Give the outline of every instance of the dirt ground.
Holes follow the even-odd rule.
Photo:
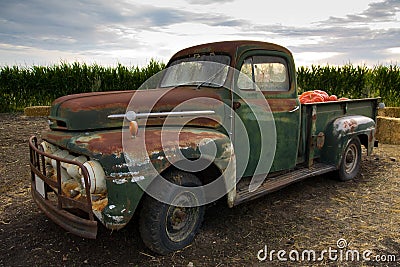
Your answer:
[[[71,235],[49,220],[33,203],[30,193],[30,176],[28,166],[28,139],[32,134],[39,135],[42,130],[47,128],[46,118],[25,117],[20,114],[0,114],[0,266],[97,266],[110,265],[135,266],[311,266],[400,266],[400,146],[381,144],[370,158],[363,154],[362,173],[351,182],[337,182],[333,174],[316,177],[290,186],[284,189],[251,202],[229,209],[222,200],[207,209],[204,223],[193,244],[182,250],[166,256],[160,256],[153,253],[144,246],[139,236],[137,220],[133,220],[125,229],[112,232],[100,226],[97,240],[88,240]],[[297,250],[301,253],[305,250],[314,250],[319,253],[330,248],[340,251],[356,250],[361,253],[371,249],[371,257],[395,255],[397,262],[359,261],[352,261],[329,259],[327,254],[321,259],[303,261],[279,261],[276,252],[280,250],[287,251],[286,255],[280,255],[289,259],[288,255],[291,250]],[[268,256],[272,250],[276,251],[271,262],[268,257],[263,262],[257,258],[257,254],[262,257],[265,252],[258,253],[267,246]],[[346,248],[339,250],[337,241],[344,238],[347,244]]]

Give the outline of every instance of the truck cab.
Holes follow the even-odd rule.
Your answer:
[[[354,178],[359,173],[362,144],[370,154],[375,142],[375,124],[378,99],[363,99],[322,103],[299,104],[294,60],[289,50],[276,44],[253,41],[228,41],[195,46],[179,51],[169,61],[166,69],[149,80],[136,90],[119,92],[88,93],[61,97],[53,102],[49,119],[50,129],[42,133],[42,142],[36,137],[30,138],[31,178],[33,199],[48,217],[68,231],[86,238],[96,238],[98,222],[112,230],[122,229],[134,216],[139,216],[139,229],[144,243],[153,251],[163,255],[183,248],[192,242],[202,222],[206,205],[224,197],[230,208],[309,177],[335,171],[339,180],[346,181]]]

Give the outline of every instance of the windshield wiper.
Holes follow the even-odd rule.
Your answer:
[[[196,90],[197,90],[205,84],[207,84],[205,83],[211,84],[212,79],[213,80],[225,69],[226,65],[225,64],[222,68],[213,75],[206,80],[202,82],[198,85],[196,86]],[[220,86],[222,86],[222,84],[217,84]]]

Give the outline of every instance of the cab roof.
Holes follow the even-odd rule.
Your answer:
[[[226,41],[209,43],[198,45],[184,49],[180,51],[173,55],[168,64],[168,65],[174,60],[196,54],[212,53],[221,54],[219,53],[228,54],[231,56],[231,63],[234,64],[236,63],[236,58],[242,54],[250,50],[262,50],[277,51],[289,54],[291,56],[292,56],[291,52],[286,48],[282,46],[273,43],[258,41],[240,40],[235,41]]]

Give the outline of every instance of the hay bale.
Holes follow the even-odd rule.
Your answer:
[[[377,125],[376,138],[380,143],[400,145],[400,118],[386,117],[378,116],[377,119]]]
[[[387,117],[400,118],[400,107],[386,107],[386,108],[378,110],[378,116]]]
[[[50,112],[50,106],[34,106],[30,107],[26,107],[24,110],[24,115],[27,116],[49,116]]]

